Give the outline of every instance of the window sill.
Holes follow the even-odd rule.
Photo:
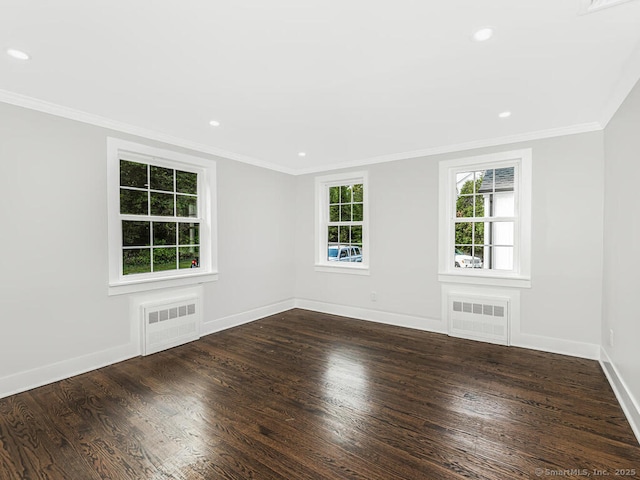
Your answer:
[[[491,275],[471,273],[455,272],[448,272],[446,273],[439,273],[438,280],[443,283],[454,283],[474,285],[481,285],[520,288],[531,288],[531,278],[519,275]]]
[[[330,273],[335,273],[357,275],[369,275],[369,266],[357,266],[350,264],[343,263],[342,265],[338,265],[318,264],[315,265],[315,271],[319,272]]]
[[[114,282],[109,284],[108,296],[110,296],[154,290],[213,282],[218,280],[218,272],[206,272],[208,273],[191,274],[184,276],[180,276],[150,279],[149,278],[137,280]]]

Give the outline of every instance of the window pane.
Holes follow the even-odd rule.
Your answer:
[[[514,192],[501,192],[493,195],[492,211],[492,216],[497,216],[508,217],[515,216],[515,196]]]
[[[352,200],[352,189],[350,185],[344,185],[340,187],[340,199],[341,203],[350,203]]]
[[[195,173],[181,171],[177,170],[176,173],[176,191],[180,193],[197,194],[197,174]]]
[[[456,217],[461,218],[469,218],[474,216],[474,196],[458,196],[456,203]]]
[[[140,273],[147,273],[151,271],[150,256],[150,249],[123,249],[123,274],[126,275]]]
[[[120,189],[120,214],[143,215],[148,215],[148,192],[124,189]]]
[[[176,224],[172,222],[153,222],[153,245],[176,245]]]
[[[336,204],[340,203],[340,187],[334,186],[336,187],[330,187],[329,190],[329,203],[332,204]]]
[[[492,247],[492,251],[491,268],[498,270],[513,270],[514,266],[513,251],[513,247]]]
[[[484,217],[485,215],[485,200],[483,195],[477,195],[474,197],[475,201],[475,216],[478,217]]]
[[[197,209],[197,197],[181,195],[177,195],[176,201],[177,209],[177,216],[184,217],[197,217],[198,214]]]
[[[199,268],[199,247],[195,246],[193,247],[179,247],[179,269],[192,268]]]
[[[358,222],[363,221],[363,204],[354,204],[353,207],[353,220],[354,222]]]
[[[485,223],[480,222],[482,223],[474,223],[474,234],[473,243],[476,244],[484,244],[485,242]]]
[[[123,160],[120,160],[120,186],[124,186],[140,188],[148,188],[147,173],[147,165]]]
[[[508,167],[506,168],[500,168],[494,170],[494,191],[499,192],[514,191],[515,179],[515,167]]]
[[[471,251],[471,247],[462,245],[456,245],[454,255],[453,262],[455,268],[464,268],[464,263],[460,260],[462,260],[462,256],[466,255],[470,255]]]
[[[473,268],[484,268],[484,259],[489,255],[485,255],[485,250],[488,254],[489,248],[485,246],[481,244],[479,245],[474,245],[472,250],[473,256]]]
[[[363,202],[363,184],[357,184],[353,186],[353,202]]]
[[[341,205],[340,221],[343,222],[351,222],[352,220],[352,207],[351,203],[346,205]]]
[[[339,222],[340,220],[340,206],[338,205],[331,205],[329,208],[329,221],[332,222]]]
[[[478,171],[474,173],[475,179],[474,193],[485,193],[487,190],[487,186],[489,186],[488,191],[491,191],[491,179],[488,178],[486,174],[487,171]]]
[[[179,245],[200,245],[199,232],[199,224],[193,223],[179,223]]]
[[[466,194],[473,194],[474,192],[473,183],[474,185],[474,172],[464,172],[456,174],[456,189],[457,195]]]
[[[150,166],[151,185],[151,189],[155,190],[159,190],[173,192],[174,190],[174,170],[167,168],[155,166]]]
[[[122,221],[122,246],[150,246],[150,222],[140,221]]]
[[[328,242],[331,243],[339,243],[339,227],[335,226],[329,226],[328,229]]]
[[[481,173],[476,171],[476,179],[480,179],[480,182],[476,182],[476,192],[484,194],[491,193],[494,191],[493,185],[494,179],[494,169],[489,169]]]
[[[174,216],[174,195],[172,194],[159,193],[151,192],[151,215],[164,216]]]
[[[355,244],[362,244],[362,226],[354,226],[352,227],[351,228],[351,236],[350,243]]]
[[[177,267],[177,258],[176,247],[168,247],[164,248],[153,248],[153,271],[158,271],[175,270]]]
[[[503,246],[514,246],[514,222],[492,222],[487,225],[491,230],[488,241],[484,243]]]
[[[351,227],[346,226],[342,226],[340,227],[339,228],[339,239],[340,243],[346,244],[350,243],[350,231]]]
[[[455,245],[471,245],[473,242],[473,238],[472,234],[473,230],[473,224],[469,222],[462,223],[455,223]]]
[[[471,246],[467,245],[456,245],[454,256],[454,268],[483,268],[482,248],[475,249]]]

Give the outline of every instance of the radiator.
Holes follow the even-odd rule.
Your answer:
[[[198,295],[189,295],[182,297],[145,303],[141,305],[143,328],[144,333],[143,337],[142,354],[147,355],[154,353],[196,340],[200,337],[201,311],[201,303]]]
[[[477,295],[448,294],[447,309],[449,324],[449,335],[458,337],[506,345],[509,345],[510,302],[508,298],[503,298]]]

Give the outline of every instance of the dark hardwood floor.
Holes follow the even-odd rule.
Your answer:
[[[603,476],[640,478],[640,448],[597,362],[582,359],[450,338],[445,336],[298,310],[294,310],[206,337],[196,342],[144,358],[138,358],[0,400],[0,479],[289,479],[492,479]]]

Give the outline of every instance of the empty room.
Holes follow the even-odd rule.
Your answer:
[[[0,4],[0,443],[0,480],[190,479],[517,479],[558,477],[640,477],[640,201],[640,0],[337,1],[329,0],[148,1],[2,0]]]

